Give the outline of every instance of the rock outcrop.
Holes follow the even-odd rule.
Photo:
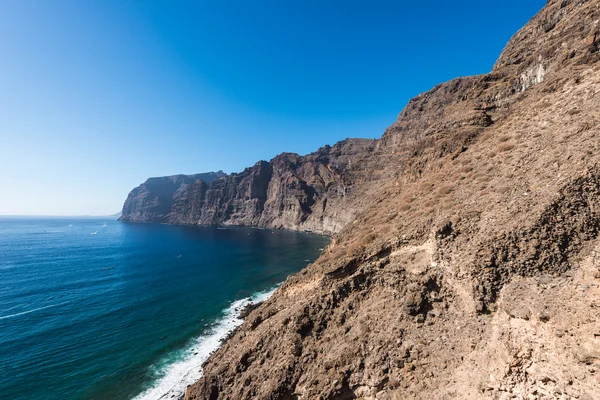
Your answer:
[[[288,279],[271,298],[250,313],[245,322],[203,366],[203,377],[186,391],[186,399],[553,399],[600,399],[600,140],[600,0],[552,0],[511,39],[490,74],[455,79],[413,99],[377,142],[359,142],[350,155],[346,142],[304,157],[284,155],[240,173],[192,188],[172,207],[177,215],[189,213],[195,217],[180,222],[195,223],[199,214],[203,223],[241,223],[332,232],[333,240],[316,262]],[[261,184],[270,175],[269,185]]]
[[[370,155],[377,141],[364,139],[348,139],[331,146],[324,146],[316,152],[305,156],[285,152],[269,161],[261,161],[239,173],[227,175],[220,173],[210,175],[210,180],[206,175],[180,176],[150,179],[130,193],[124,205],[121,220],[137,222],[161,222],[174,224],[227,225],[237,225],[292,229],[329,234],[337,232],[354,217],[361,205],[355,202],[353,194],[364,182],[365,161]]]
[[[159,222],[163,221],[165,215],[171,211],[174,200],[178,198],[188,185],[201,181],[207,183],[225,175],[222,171],[190,175],[180,175],[152,178],[147,179],[144,183],[132,190],[129,194],[124,204],[119,220],[130,222]]]

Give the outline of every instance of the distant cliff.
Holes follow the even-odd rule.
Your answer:
[[[208,183],[225,175],[222,171],[187,175],[178,175],[154,178],[150,178],[130,192],[124,204],[119,220],[131,222],[159,222],[163,221],[165,215],[170,212],[174,199],[178,198],[180,192],[184,190],[189,185],[200,181]]]
[[[122,221],[143,222],[160,222],[177,224],[224,225],[238,225],[283,228],[331,234],[338,231],[351,220],[358,208],[351,195],[357,186],[364,183],[364,178],[356,179],[357,173],[363,168],[362,162],[374,148],[376,141],[364,139],[348,139],[331,146],[326,146],[304,157],[293,153],[283,153],[268,161],[261,161],[239,173],[227,175],[222,172],[187,176],[183,175],[149,179],[130,193],[123,207]]]

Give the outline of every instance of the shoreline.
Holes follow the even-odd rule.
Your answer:
[[[132,224],[153,225],[153,224],[170,226],[189,227],[214,228],[219,229],[227,229],[246,228],[263,230],[284,231],[320,236],[331,240],[339,232],[319,231],[299,228],[287,227],[273,227],[254,225],[238,225],[216,224],[198,224],[176,223],[162,222],[158,221],[138,220],[121,219],[119,218],[117,222],[128,224]]]
[[[205,332],[193,339],[181,349],[171,352],[163,357],[159,362],[149,366],[148,370],[153,371],[157,375],[152,385],[146,388],[140,393],[132,398],[132,400],[183,400],[187,387],[201,378],[202,374],[202,364],[232,336],[239,326],[243,323],[249,312],[263,302],[270,298],[282,283],[268,289],[257,292],[247,297],[233,301],[229,307],[223,310],[223,315],[213,323],[211,327]]]

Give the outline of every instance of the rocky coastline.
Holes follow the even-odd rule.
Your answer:
[[[245,225],[313,231],[330,235],[333,239],[318,260],[290,278],[269,299],[248,314],[243,325],[204,363],[202,379],[188,388],[185,399],[463,399],[558,398],[591,400],[600,398],[600,107],[600,0],[549,0],[544,8],[510,40],[490,74],[454,79],[412,99],[379,140],[349,139],[305,156],[285,153],[238,173],[206,180],[185,181],[172,194],[169,207],[156,207],[146,212],[135,194],[129,197],[121,219],[134,221],[133,215],[152,215],[157,221],[182,224]]]

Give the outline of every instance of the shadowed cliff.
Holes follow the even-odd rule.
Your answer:
[[[132,191],[125,202],[120,220],[136,222],[160,222],[176,224],[223,225],[237,225],[292,229],[330,234],[334,233],[351,220],[360,206],[354,203],[352,194],[364,181],[363,162],[371,153],[375,144],[375,140],[359,139],[348,139],[331,146],[324,146],[316,152],[305,156],[289,153],[282,153],[268,162],[261,161],[239,173],[227,175],[221,172],[188,176],[180,175],[172,177],[153,178]]]
[[[174,201],[187,186],[199,181],[209,183],[214,180],[225,175],[222,171],[190,175],[180,175],[152,178],[147,179],[144,183],[132,190],[125,201],[119,221],[136,222],[162,222],[166,214],[170,212]]]

